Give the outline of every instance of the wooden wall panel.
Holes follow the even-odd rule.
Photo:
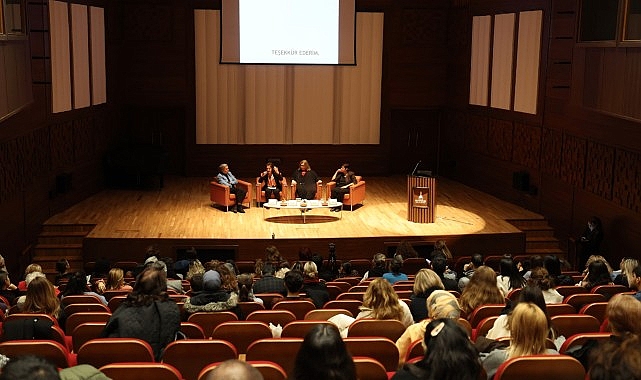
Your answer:
[[[487,143],[488,135],[489,121],[486,117],[471,115],[468,120],[465,131],[465,147],[471,151],[479,153],[486,153],[488,149],[488,141]]]
[[[613,202],[623,207],[638,213],[641,212],[641,156],[640,154],[618,149],[616,152],[616,158],[614,166],[614,179],[612,197]]]
[[[73,164],[73,153],[74,149],[73,142],[73,120],[59,124],[55,124],[51,126],[51,144],[50,146],[52,159],[51,168],[55,171]]]
[[[488,153],[492,156],[509,162],[512,158],[513,125],[511,121],[492,119],[489,120],[488,133]]]
[[[564,135],[561,157],[561,167],[560,174],[562,179],[571,184],[582,189],[585,172],[586,150],[587,142],[583,139],[569,135]]]
[[[603,198],[608,200],[612,198],[613,169],[615,153],[615,149],[612,147],[592,142],[588,142],[587,147],[585,174],[585,189]]]
[[[557,178],[560,178],[561,174],[561,159],[563,139],[562,133],[559,131],[545,128],[547,129],[543,129],[541,159],[541,168],[544,173],[548,173]]]
[[[0,203],[1,203],[11,198],[17,194],[20,189],[20,170],[17,140],[11,140],[11,141],[0,143]]]
[[[539,169],[541,146],[541,128],[522,123],[514,123],[513,154],[513,161],[517,164],[537,170]]]

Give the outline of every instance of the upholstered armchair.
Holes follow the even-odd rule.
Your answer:
[[[265,195],[265,193],[262,189],[262,184],[260,181],[260,177],[256,177],[256,201],[259,208],[261,204],[267,202]],[[282,190],[280,194],[281,196],[281,200],[287,200],[289,196],[289,187],[285,177],[283,177],[281,182],[282,186]]]
[[[349,187],[350,191],[344,195],[343,205],[350,205],[350,211],[353,211],[353,206],[357,204],[362,204],[365,198],[366,192],[366,183],[361,176],[356,176],[357,183]],[[327,183],[327,197],[330,198],[331,196],[331,190],[336,187],[336,182],[331,182]]]
[[[225,207],[227,212],[229,210],[229,206],[235,205],[236,201],[234,194],[230,192],[230,188],[227,186],[219,184],[215,179],[210,182],[210,199],[213,204],[217,204]],[[242,180],[238,180],[238,184],[236,186],[243,188],[247,192],[244,200],[242,204],[247,206],[248,208],[251,206],[252,196],[252,185],[248,182]]]
[[[323,193],[322,192],[323,188],[322,190],[323,183],[322,182],[316,184],[316,192],[314,200],[315,199],[320,200],[322,197]],[[297,198],[296,194],[296,190],[297,184],[293,183],[291,185],[291,195],[290,199],[294,199]]]

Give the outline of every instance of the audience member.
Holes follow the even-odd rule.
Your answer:
[[[485,266],[480,266],[475,272],[470,281],[463,291],[459,300],[461,308],[465,315],[469,316],[476,307],[486,304],[501,304],[505,303],[505,298],[497,286],[496,273],[492,268]]]
[[[629,280],[634,269],[639,265],[639,261],[637,259],[629,258],[625,258],[621,260],[620,269],[619,273],[615,275],[615,277],[612,282],[616,285],[622,285],[630,288]]]
[[[637,300],[641,301],[641,265],[637,265],[631,273],[631,276],[629,282],[629,287],[632,289],[637,291],[634,295],[634,296]]]
[[[13,305],[15,305],[17,298],[21,295],[16,285],[12,284],[9,277],[9,273],[5,271],[0,271],[0,296],[2,296],[10,303],[7,305],[7,309]]]
[[[274,166],[273,162],[266,162],[266,170],[261,173],[257,182],[262,185],[261,189],[265,194],[265,199],[269,200],[270,198],[274,198],[279,201],[281,200],[282,184],[283,177],[279,171],[278,167]]]
[[[638,334],[630,334],[623,337],[620,342],[610,341],[605,343],[595,350],[595,356],[586,378],[592,380],[641,380],[641,362],[639,359],[641,356],[641,340]]]
[[[395,255],[390,266],[390,272],[384,273],[382,277],[388,281],[393,284],[399,281],[404,281],[408,280],[408,276],[404,273],[401,272],[403,265],[403,257],[399,255]]]
[[[279,293],[284,294],[285,290],[285,287],[283,279],[274,276],[274,265],[270,262],[265,262],[263,266],[262,272],[262,276],[254,283],[253,289],[255,294],[266,293]]]
[[[443,257],[446,259],[452,259],[453,257],[452,253],[451,252],[447,246],[445,240],[438,240],[435,242],[434,249],[430,255],[430,260],[434,260],[437,257]]]
[[[608,267],[603,261],[599,260],[595,260],[590,263],[588,267],[588,271],[583,280],[580,281],[578,285],[590,290],[595,287],[601,285],[607,285],[612,284],[612,281]]]
[[[563,303],[564,298],[555,288],[554,280],[550,276],[545,268],[540,267],[532,270],[528,280],[527,281],[528,286],[536,286],[540,288],[542,292],[546,304],[554,304]]]
[[[75,272],[68,282],[66,287],[61,296],[61,300],[68,296],[77,295],[88,295],[96,297],[103,305],[107,306],[107,301],[105,297],[95,292],[89,290],[86,274],[82,272]]]
[[[311,260],[316,266],[318,270],[318,278],[321,280],[326,282],[331,281],[335,278],[335,274],[333,269],[331,266],[332,264],[335,265],[335,262],[333,263],[328,260],[328,264],[324,265],[323,257],[317,254],[313,254]]]
[[[304,281],[303,290],[314,303],[317,308],[322,308],[324,304],[331,300],[325,283],[320,280],[316,264],[312,261],[308,261],[303,268]]]
[[[223,362],[210,372],[206,378],[206,380],[263,380],[264,378],[258,369],[255,368],[248,363],[237,359],[231,359]]]
[[[196,259],[192,261],[191,260],[185,279],[189,280],[196,274],[201,274],[201,275],[205,273],[205,269],[200,260]]]
[[[2,369],[0,376],[0,380],[22,380],[26,379],[35,380],[61,380],[57,369],[52,363],[41,357],[30,355],[26,356],[21,356],[10,360]]]
[[[529,270],[525,272],[522,276],[526,282],[528,280],[531,274],[532,270],[544,267],[544,260],[542,256],[538,255],[533,255],[529,257]],[[518,267],[520,263],[517,263],[517,269]]]
[[[477,380],[481,372],[481,366],[476,349],[474,348],[465,331],[452,319],[443,318],[431,321],[426,327],[423,342],[425,353],[424,357],[415,364],[405,364],[391,379],[398,380],[428,379],[433,380]]]
[[[387,272],[386,267],[386,258],[385,254],[381,253],[376,253],[373,258],[372,263],[372,268],[365,273],[361,281],[367,280],[368,278],[381,277]]]
[[[465,287],[469,282],[470,278],[472,277],[474,273],[477,268],[483,265],[483,256],[477,253],[472,255],[470,262],[464,265],[463,270],[463,276],[459,279],[458,284],[460,291],[463,291]]]
[[[62,258],[56,262],[56,271],[57,273],[55,277],[54,284],[55,286],[59,286],[60,284],[69,280],[74,274],[74,273],[70,271],[70,265],[67,259]]]
[[[24,293],[27,289],[27,285],[26,278],[28,274],[36,272],[42,273],[42,267],[38,264],[32,263],[27,266],[25,270],[24,275],[25,280],[19,282],[17,286],[18,286],[19,291]]]
[[[575,283],[571,276],[566,275],[562,274],[561,265],[561,260],[557,256],[553,255],[549,255],[544,258],[544,266],[548,272],[550,276],[554,279],[555,286],[566,286],[575,285]]]
[[[410,242],[406,240],[402,240],[404,241],[401,241],[396,250],[395,255],[402,255],[400,256],[406,259],[409,258],[415,258],[419,257],[419,255]]]
[[[344,261],[341,265],[339,269],[338,277],[360,277],[360,275],[357,270],[353,269],[352,264],[348,261]]]
[[[338,168],[330,180],[335,182],[335,187],[331,191],[331,198],[335,199],[339,202],[343,202],[345,194],[349,194],[350,189],[353,185],[357,184],[357,179],[355,173],[350,169],[350,165],[347,163],[343,163],[339,170]],[[330,211],[341,211],[342,206],[330,208]]]
[[[505,298],[512,289],[521,288],[525,285],[525,281],[519,273],[515,263],[511,257],[506,255],[500,261],[499,265],[500,273],[497,277],[497,285]]]
[[[125,301],[114,312],[108,322],[102,334],[105,337],[123,337],[143,339],[151,345],[155,358],[159,361],[166,345],[175,340],[176,334],[180,328],[180,312],[176,303],[170,299],[167,293],[166,272],[153,267],[148,267],[143,270],[136,280],[134,288]]]
[[[210,312],[231,310],[235,311],[238,303],[238,294],[223,289],[223,279],[220,273],[214,270],[209,270],[203,274],[203,291],[192,292],[192,296],[184,301],[184,310],[190,314],[197,312]]]
[[[300,294],[303,288],[304,280],[304,276],[300,271],[296,270],[292,270],[285,274],[284,283],[286,290],[285,295],[285,299],[291,299],[295,300],[299,299],[303,299]]]
[[[124,271],[120,268],[112,268],[109,272],[106,284],[106,290],[115,290],[130,291],[134,289],[131,286],[125,283],[124,278]]]
[[[579,253],[580,263],[579,268],[585,265],[590,255],[596,255],[600,253],[600,246],[603,239],[603,234],[601,221],[598,217],[594,216],[588,220],[586,228],[582,234],[578,241],[579,245]]]
[[[337,328],[332,325],[319,324],[312,328],[307,334],[296,356],[292,379],[296,380],[356,380],[357,376],[354,362]]]
[[[549,336],[551,339],[555,339],[556,335],[552,327],[550,318],[548,313],[544,296],[540,288],[533,286],[526,286],[521,292],[516,303],[512,303],[505,308],[501,314],[495,321],[492,328],[486,333],[486,338],[491,339],[497,339],[506,337],[510,337],[510,330],[509,328],[514,308],[520,303],[530,303],[537,306],[545,315],[548,322],[549,332]]]
[[[253,292],[253,274],[242,274],[237,277],[239,289],[239,302],[255,302],[263,304],[263,300],[255,296]]]
[[[436,290],[444,290],[444,286],[441,280],[435,272],[430,269],[424,268],[418,271],[415,277],[413,288],[413,292],[410,296],[410,308],[414,322],[419,322],[428,317],[428,311],[426,303],[429,296]]]
[[[219,172],[216,177],[218,183],[222,185],[226,186],[230,188],[230,193],[235,195],[235,205],[232,206],[231,211],[235,213],[245,213],[242,204],[245,199],[247,194],[246,190],[238,185],[238,181],[234,175],[230,172],[228,164],[224,163],[219,165]]]
[[[448,271],[447,263],[447,259],[442,256],[436,256],[431,262],[432,268],[441,280],[445,288],[445,290],[460,291],[457,281],[449,276],[446,276],[446,272]]]

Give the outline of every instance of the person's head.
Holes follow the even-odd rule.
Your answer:
[[[511,256],[506,256],[502,257],[499,263],[500,272],[501,276],[509,277],[510,288],[518,288],[522,286],[524,281],[517,269],[516,264],[513,260]]]
[[[268,174],[271,174],[273,170],[274,166],[275,165],[271,162],[267,162],[266,165],[266,170]]]
[[[312,328],[306,336],[297,354],[293,372],[295,380],[357,380],[355,365],[337,328],[333,325],[319,324]]]
[[[251,293],[253,284],[253,274],[244,273],[237,277],[239,290],[239,301],[246,302],[251,301],[249,294]]]
[[[478,253],[471,255],[471,262],[475,269],[483,265],[483,255]]]
[[[342,276],[350,276],[352,272],[352,264],[348,261],[342,262],[339,274]]]
[[[596,355],[592,355],[592,359],[587,378],[594,380],[637,380],[641,379],[641,359],[641,343],[639,335],[629,334],[619,342],[611,340],[600,345],[594,350]]]
[[[127,301],[131,304],[136,305],[149,305],[156,300],[167,300],[168,296],[166,292],[167,288],[167,280],[165,271],[153,266],[149,266],[144,268],[142,272],[138,275],[133,289],[127,297]]]
[[[309,261],[304,264],[303,269],[303,273],[305,278],[310,279],[318,279],[318,268],[316,264],[312,261]]]
[[[156,257],[158,260],[161,256],[161,252],[160,248],[157,245],[153,244],[145,248],[145,262],[148,258],[152,257]]]
[[[373,258],[372,263],[372,267],[376,267],[383,268],[385,267],[386,259],[386,258],[385,254],[381,253],[376,253]]]
[[[447,259],[451,259],[452,255],[449,249],[446,244],[446,240],[437,240],[434,246],[434,250],[442,253]]]
[[[536,305],[545,315],[548,323],[548,327],[551,326],[551,321],[547,309],[544,297],[542,291],[539,287],[535,286],[526,286],[521,291],[518,298],[517,303],[530,303]],[[511,318],[511,312],[508,318],[508,326],[509,326]]]
[[[10,282],[9,273],[3,270],[0,270],[0,289],[6,289],[10,284]]]
[[[65,273],[70,267],[70,265],[67,259],[61,259],[56,262],[56,272],[61,275]]]
[[[428,317],[432,319],[446,318],[453,319],[457,319],[460,317],[461,309],[455,296],[450,292],[443,290],[436,290],[427,298],[426,302]]]
[[[50,315],[57,318],[60,314],[60,304],[59,300],[56,296],[54,287],[44,276],[34,278],[28,285],[23,308],[23,312],[28,313],[41,313]]]
[[[2,369],[0,376],[0,380],[21,380],[25,379],[36,380],[59,380],[60,378],[58,371],[54,364],[41,357],[30,355],[25,356],[19,356],[10,360]]]
[[[43,272],[42,269],[42,267],[38,264],[32,263],[27,266],[24,273],[25,273],[25,278],[29,273],[38,272]]]
[[[238,291],[238,282],[235,274],[226,264],[222,262],[218,262],[214,269],[220,274],[221,283],[220,285],[220,289],[226,291],[232,291],[234,292]]]
[[[120,268],[111,268],[108,274],[107,283],[107,290],[118,290],[124,286],[124,271]]]
[[[281,255],[279,251],[275,246],[271,245],[271,246],[266,247],[265,251],[266,261],[270,262],[277,263],[283,260]]]
[[[639,264],[639,260],[631,258],[626,258],[624,259],[623,259],[620,266],[621,268],[621,274],[627,276],[625,277],[630,277],[630,275]]]
[[[510,358],[528,355],[535,355],[544,353],[546,349],[546,339],[549,333],[548,322],[545,314],[537,305],[527,302],[519,302],[512,312],[510,324],[510,330],[511,344],[508,350],[508,357]]]
[[[403,266],[403,257],[400,255],[395,255],[391,262],[390,269],[391,272],[396,275],[400,274]]]
[[[38,277],[47,277],[41,272],[32,272],[28,274],[27,274],[25,278],[25,283],[27,287],[29,286],[30,282],[34,279]]]
[[[532,270],[538,268],[544,267],[544,258],[540,255],[534,255],[530,257],[530,269]]]
[[[586,280],[588,283],[593,285],[598,284],[606,284],[611,282],[611,278],[610,273],[606,264],[603,261],[597,260],[590,263],[588,267],[588,272]]]
[[[637,290],[641,290],[641,265],[637,265],[632,271],[629,277],[628,278],[628,284],[631,289]]]
[[[438,277],[442,277],[447,269],[447,260],[444,256],[440,255],[439,255],[435,257],[434,258],[431,262],[432,269],[440,276]]]
[[[554,279],[551,277],[546,269],[541,267],[539,267],[531,270],[530,278],[526,282],[530,286],[535,286],[539,287],[543,291],[551,289],[555,287]]]
[[[301,272],[297,270],[290,270],[285,274],[284,281],[284,285],[288,292],[292,294],[296,294],[301,291],[303,286],[304,280],[303,276]]]
[[[66,296],[69,295],[81,295],[88,291],[88,286],[86,274],[82,272],[75,272],[69,279],[69,280],[63,294]]]
[[[419,270],[416,274],[413,287],[413,294],[418,295],[426,293],[429,289],[433,288],[444,289],[444,286],[440,277],[431,269],[424,268]]]
[[[191,278],[196,274],[202,274],[206,271],[200,260],[196,259],[189,263],[189,267],[185,278],[189,280]]]
[[[600,231],[602,226],[601,221],[598,217],[594,216],[590,218],[587,223],[588,229]]]
[[[194,293],[202,291],[204,287],[203,276],[204,278],[204,273],[197,273],[193,275],[192,275],[190,279],[189,280],[192,293]]]
[[[219,172],[223,174],[227,174],[229,172],[229,168],[228,164],[224,163],[221,163],[218,168]]]
[[[257,368],[255,368],[248,363],[237,359],[231,359],[223,362],[210,372],[206,378],[206,380],[263,380],[264,378]]]
[[[203,290],[209,292],[215,292],[219,291],[221,286],[222,280],[220,275],[218,271],[213,270],[209,270],[204,273],[202,278],[203,284]]]
[[[478,306],[483,304],[494,303],[500,304],[505,302],[504,297],[497,285],[495,272],[492,268],[485,266],[481,266],[475,270],[475,271],[469,282],[465,287],[459,300],[462,310],[468,315]]]
[[[641,302],[637,301],[632,295],[620,294],[616,294],[610,299],[606,308],[606,317],[608,320],[611,330],[618,335],[623,335],[627,333],[631,333],[641,335],[641,324],[638,323],[641,319]]]
[[[478,379],[481,369],[481,365],[477,351],[468,337],[466,332],[458,324],[455,320],[445,318],[432,320],[426,327],[423,343],[425,347],[425,354],[423,359],[416,365],[429,371],[430,379],[457,380],[459,379],[472,380]]]
[[[304,171],[308,171],[311,170],[311,167],[307,160],[306,161],[305,159],[300,161],[299,166],[300,170]]]
[[[614,272],[611,266],[607,260],[603,256],[599,255],[593,255],[589,256],[586,262],[585,269],[587,271],[589,271],[589,265],[596,261],[600,261],[604,263],[606,266],[609,273],[610,273]]]
[[[557,256],[553,255],[549,255],[544,258],[544,266],[548,272],[550,276],[554,277],[555,278],[561,275],[561,262],[559,258]]]
[[[350,164],[348,163],[343,163],[341,166],[340,171],[345,174],[347,174],[349,172],[350,168]]]
[[[382,278],[376,278],[371,281],[363,297],[362,308],[371,310],[372,318],[377,319],[400,319],[402,315],[402,311],[398,297],[391,284],[386,280]]]

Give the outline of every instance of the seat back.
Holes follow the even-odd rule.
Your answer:
[[[403,273],[410,274],[415,274],[421,269],[425,268],[429,268],[429,264],[427,262],[424,258],[417,257],[415,258],[408,258],[404,260],[403,265]],[[413,288],[410,288],[406,290],[413,290]]]
[[[188,339],[206,339],[204,331],[199,325],[191,322],[181,322],[180,327],[180,332],[184,334]]]
[[[349,310],[345,309],[316,309],[311,311],[306,314],[304,320],[326,321],[333,316],[338,314],[342,314],[347,315],[353,318],[353,314]]]
[[[65,324],[65,334],[68,336],[72,336],[74,329],[81,324],[89,322],[96,322],[104,324],[110,320],[111,314],[110,312],[77,312],[67,317]]]
[[[114,297],[117,296],[124,296],[128,295],[131,291],[132,290],[107,290],[102,294],[108,302]]]
[[[349,287],[356,285],[361,282],[361,277],[356,277],[350,276],[348,277],[340,277],[335,279],[334,282],[346,282],[351,286]],[[349,260],[350,264],[352,264],[352,268],[355,270],[359,270],[358,269],[353,267],[354,263],[356,263],[360,265],[362,265],[361,261],[365,261],[366,269],[364,270],[368,270],[372,263],[368,260],[354,259],[356,260]]]
[[[607,301],[604,295],[594,293],[588,293],[584,294],[575,294],[565,297],[563,303],[569,304],[573,306],[576,310],[580,310],[586,304],[598,302],[607,302]]]
[[[260,339],[252,343],[247,349],[246,358],[247,361],[272,361],[281,366],[287,374],[292,374],[297,354],[303,341],[303,338],[268,338],[266,339]]]
[[[546,307],[549,316],[551,317],[556,315],[567,314],[574,314],[578,311],[571,305],[562,303],[560,304],[547,304]]]
[[[113,363],[122,362],[154,362],[154,353],[149,343],[143,340],[134,338],[100,338],[93,339],[85,343],[79,348],[77,358],[78,364],[89,364],[97,368]]]
[[[362,300],[357,300],[344,299],[340,300],[333,300],[326,303],[323,307],[323,309],[345,309],[349,311],[354,316],[358,315],[361,309],[359,309],[362,305]]]
[[[561,354],[565,354],[571,349],[575,347],[579,347],[583,345],[590,340],[594,340],[598,342],[606,342],[610,340],[612,334],[608,332],[592,332],[590,333],[585,333],[575,334],[567,338],[563,343],[559,351]]]
[[[583,367],[579,361],[571,357],[563,355],[533,355],[513,358],[506,361],[499,367],[494,377],[495,380],[512,380],[533,379],[560,380],[584,380],[585,376],[585,372]]]
[[[338,287],[341,291],[342,294],[342,292],[346,292],[353,286],[349,283],[344,281],[329,281],[325,283],[328,286],[334,286]]]
[[[425,350],[423,346],[423,339],[418,339],[411,343],[406,353],[405,352],[405,357],[404,362],[407,362],[416,358],[422,358],[425,354]]]
[[[282,294],[276,293],[258,293],[260,294],[255,294],[255,296],[263,300],[263,305],[265,309],[272,309],[272,306],[284,298]]]
[[[61,304],[65,307],[71,304],[80,303],[84,304],[97,303],[101,303],[101,301],[98,297],[91,295],[70,295],[68,296],[64,296],[61,300]]]
[[[518,301],[518,299],[521,293],[522,289],[523,288],[515,288],[511,290],[510,290],[506,296],[506,298],[514,302]]]
[[[267,323],[256,321],[232,321],[222,323],[215,328],[211,337],[214,339],[218,339],[227,341],[233,344],[236,348],[239,354],[245,354],[249,345],[257,339],[272,338],[272,332]]]
[[[368,319],[357,319],[348,327],[348,336],[353,337],[359,336],[363,337],[368,336],[372,336],[385,337],[395,342],[396,342],[405,331],[406,328],[400,321],[391,319],[386,320]]]
[[[155,363],[138,362],[134,363],[114,363],[105,365],[100,368],[100,371],[108,377],[113,379],[124,380],[155,379],[160,380],[183,380],[183,376],[179,370],[169,364],[161,363]]]
[[[475,341],[478,337],[482,336],[486,336],[489,331],[493,326],[495,322],[498,318],[498,316],[492,316],[485,318],[479,322],[473,332],[472,340]]]
[[[355,357],[353,358],[356,370],[357,378],[361,379],[374,380],[387,380],[388,378],[387,373],[385,367],[381,363],[376,360],[372,358],[366,357]]]
[[[274,325],[280,324],[282,327],[291,322],[296,320],[296,316],[291,311],[287,310],[261,310],[253,312],[247,316],[246,321],[256,321],[263,322],[267,324],[271,323]]]
[[[348,337],[343,340],[344,341],[350,354],[354,357],[370,357],[380,362],[388,372],[396,370],[399,362],[399,352],[394,342],[386,338],[378,337]]]
[[[74,303],[67,305],[64,309],[64,314],[68,317],[78,312],[96,312],[111,313],[111,311],[108,307],[101,303]]]
[[[613,295],[620,293],[628,292],[631,290],[627,287],[622,285],[601,285],[595,287],[591,289],[591,293],[603,295],[608,301]]]
[[[343,293],[342,289],[340,287],[332,285],[326,285],[326,289],[329,295],[329,299],[332,300],[336,299],[336,298],[339,294]]]
[[[561,286],[557,286],[555,289],[558,293],[562,295],[564,298],[570,295],[577,294],[582,294],[589,293],[589,291],[583,287],[571,285],[563,285]]]
[[[363,293],[367,291],[368,285],[356,285],[349,288],[348,292],[352,292]]]
[[[308,311],[317,309],[312,301],[306,300],[283,300],[273,305],[272,310],[286,310],[290,311],[295,315],[297,320],[303,320]]]
[[[473,334],[473,328],[469,321],[464,318],[459,318],[458,317],[457,322],[464,330],[469,338],[471,338]]]
[[[599,332],[601,323],[594,317],[590,315],[574,314],[572,315],[559,315],[551,317],[552,327],[556,330],[558,334],[566,337],[566,338],[579,333]]]
[[[210,337],[214,331],[215,327],[224,322],[233,321],[237,321],[238,319],[237,315],[232,312],[228,311],[220,311],[218,312],[198,312],[194,313],[189,316],[187,321],[198,325],[202,328],[204,332],[206,337]]]
[[[77,353],[81,346],[85,343],[93,339],[100,338],[103,331],[106,325],[106,322],[85,322],[75,327],[71,335],[72,336],[73,352]]]
[[[606,309],[609,302],[595,302],[597,303],[592,303],[584,305],[579,311],[579,314],[591,315],[599,320],[599,322],[603,322],[605,318]]]
[[[500,312],[505,308],[505,304],[488,304],[479,306],[468,316],[468,320],[472,326],[477,326],[480,321],[490,316],[498,316],[502,313]]]
[[[173,366],[179,370],[185,380],[197,380],[201,371],[210,364],[216,362],[220,362],[239,357],[236,348],[229,342],[223,340],[213,339],[187,339],[172,342],[166,347],[162,358],[162,362]]]
[[[339,294],[336,298],[336,300],[355,300],[360,301],[362,302],[365,292],[346,292],[348,293],[343,293]]]
[[[112,313],[115,312],[122,302],[126,300],[127,296],[125,295],[115,295],[117,296],[112,296],[108,301],[108,307]]]
[[[258,302],[254,302],[253,301],[249,302],[238,302],[238,307],[240,308],[241,312],[242,319],[244,319],[252,312],[259,310],[265,310],[265,309],[264,305]]]
[[[281,337],[293,337],[304,338],[311,329],[320,324],[327,325],[332,325],[334,324],[328,321],[312,320],[297,320],[291,322],[284,326],[281,333]]]
[[[70,366],[69,353],[63,344],[49,340],[14,340],[0,343],[0,353],[10,358],[14,358],[27,355],[36,355],[44,358],[50,361],[59,368],[66,368]]]

